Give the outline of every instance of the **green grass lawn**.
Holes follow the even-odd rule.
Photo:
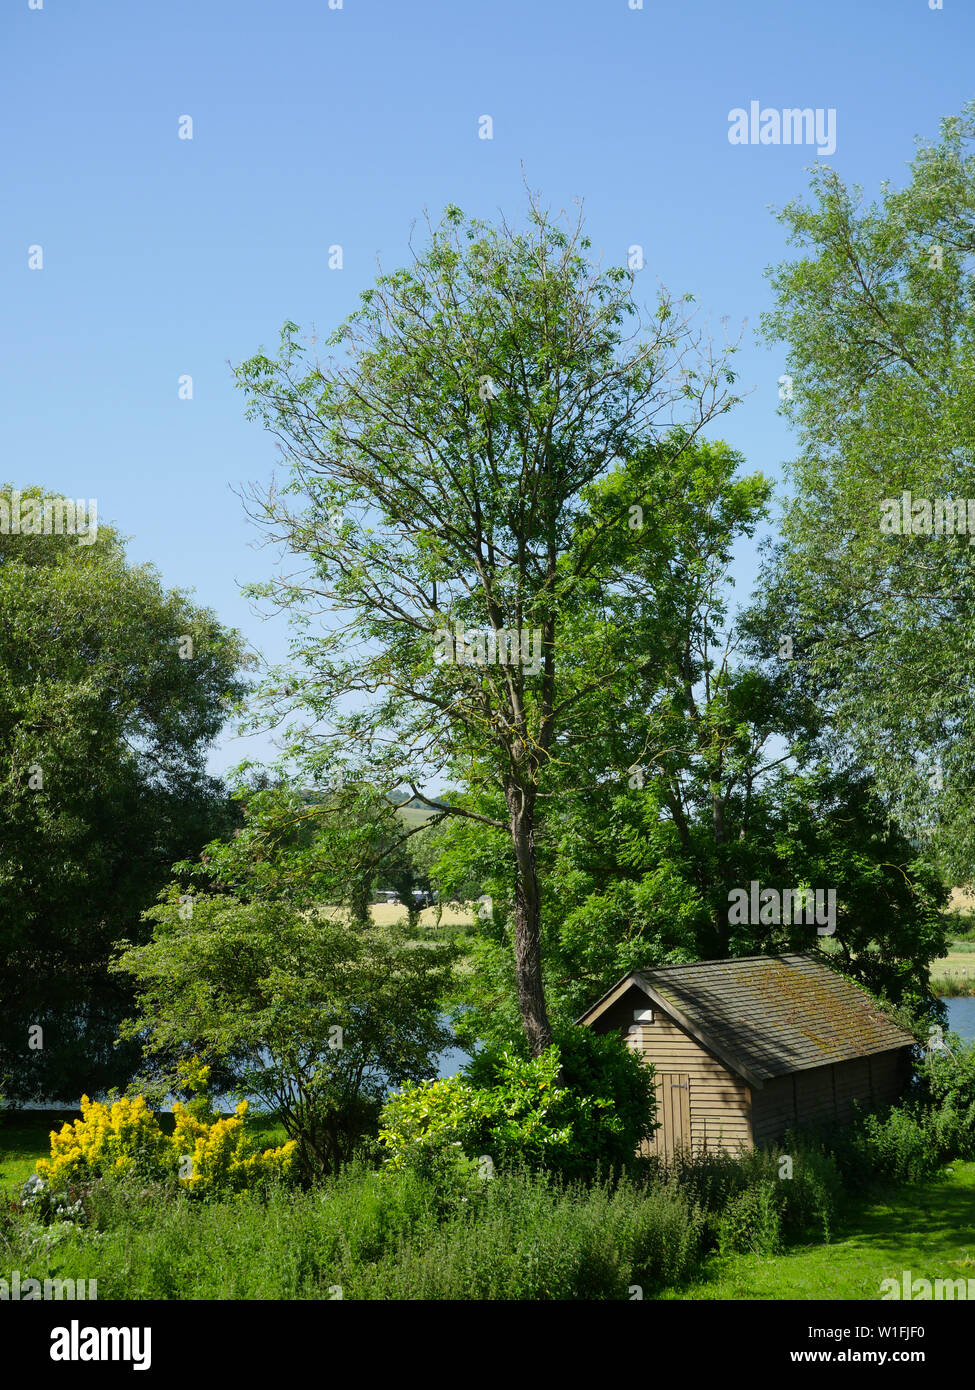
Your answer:
[[[35,1161],[49,1154],[49,1131],[59,1130],[64,1123],[80,1117],[77,1111],[46,1111],[41,1112],[17,1112],[9,1113],[0,1118],[0,1184],[4,1190],[22,1184],[35,1170]]]
[[[945,1180],[896,1188],[859,1206],[849,1201],[843,1221],[832,1242],[798,1248],[779,1256],[710,1256],[697,1279],[660,1294],[663,1299],[742,1300],[879,1299],[883,1278],[901,1279],[903,1270],[910,1270],[912,1278],[975,1279],[975,1162],[951,1164]]]

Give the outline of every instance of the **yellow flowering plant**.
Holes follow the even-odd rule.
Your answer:
[[[209,1124],[193,1115],[189,1108],[179,1103],[174,1104],[175,1127],[171,1142],[179,1158],[179,1174],[182,1185],[193,1194],[205,1195],[243,1192],[267,1179],[289,1177],[298,1143],[293,1140],[278,1148],[254,1152],[247,1142],[244,1130],[244,1120],[248,1107],[247,1101],[241,1101],[232,1117],[217,1119]]]
[[[51,1158],[36,1161],[36,1171],[56,1189],[102,1177],[132,1175],[151,1181],[175,1176],[184,1190],[196,1196],[237,1195],[270,1178],[286,1179],[291,1175],[297,1143],[293,1141],[274,1149],[255,1152],[243,1129],[248,1102],[241,1101],[234,1116],[226,1118],[200,1118],[180,1102],[174,1105],[175,1129],[167,1136],[142,1096],[118,1099],[108,1105],[82,1097],[80,1119],[64,1125],[59,1133],[51,1131]]]
[[[36,1171],[56,1188],[104,1175],[136,1173],[148,1178],[162,1176],[166,1169],[167,1143],[154,1114],[148,1107],[144,1097],[120,1098],[108,1105],[91,1101],[86,1095],[81,1098],[81,1119],[63,1125],[60,1133],[51,1132],[51,1158],[37,1160]]]

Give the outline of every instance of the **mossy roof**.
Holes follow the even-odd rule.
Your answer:
[[[868,1056],[911,1045],[915,1040],[883,1011],[865,990],[826,965],[805,954],[724,959],[634,972],[622,980],[578,1020],[589,1024],[619,996],[627,981],[640,988],[653,1002],[737,1072],[757,1082],[797,1071]]]

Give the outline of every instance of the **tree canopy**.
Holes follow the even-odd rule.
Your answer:
[[[0,896],[0,1077],[9,1098],[75,1100],[79,1094],[127,1081],[138,1059],[135,1048],[115,1048],[116,1027],[130,1006],[132,996],[107,970],[117,940],[140,932],[140,916],[169,877],[173,861],[195,851],[231,820],[222,786],[204,770],[207,749],[226,718],[226,702],[241,696],[239,638],[181,592],[165,590],[152,567],[129,565],[116,532],[100,524],[95,542],[81,545],[72,534],[0,534]],[[39,488],[22,491],[40,505],[45,495]],[[7,506],[11,489],[0,490]]]
[[[291,470],[284,485],[251,492],[253,514],[300,567],[251,591],[292,610],[298,674],[284,673],[265,687],[265,713],[297,712],[291,747],[313,769],[346,763],[355,779],[419,789],[440,773],[467,784],[473,798],[436,811],[503,831],[511,850],[514,979],[522,1024],[535,1056],[552,1041],[542,977],[536,818],[556,766],[584,771],[593,730],[609,731],[620,719],[619,692],[636,701],[654,686],[675,587],[675,528],[684,537],[681,459],[705,427],[733,404],[732,344],[715,354],[682,305],[662,291],[654,307],[641,314],[631,271],[593,266],[582,226],[552,217],[532,201],[524,230],[467,219],[452,206],[407,267],[380,276],[355,313],[327,340],[334,353],[325,360],[303,346],[297,324],[286,323],[276,359],[260,354],[237,368],[250,412],[274,433]],[[657,602],[660,629],[642,628],[634,641],[632,613]]]
[[[825,714],[835,759],[851,756],[872,769],[885,799],[907,833],[927,846],[956,883],[975,878],[975,725],[973,715],[975,596],[972,541],[975,503],[975,278],[975,103],[943,122],[938,142],[920,142],[904,188],[884,181],[879,199],[867,204],[859,187],[848,188],[832,168],[816,166],[809,200],[790,203],[780,215],[799,254],[770,273],[776,305],[764,320],[768,336],[789,346],[784,411],[799,427],[802,450],[790,467],[791,492],[780,545],[767,577],[770,604]]]

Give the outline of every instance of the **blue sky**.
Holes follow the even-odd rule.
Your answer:
[[[247,421],[228,366],[274,343],[286,317],[325,333],[348,313],[377,270],[402,261],[412,221],[451,202],[485,218],[524,210],[522,175],[556,207],[582,196],[595,255],[620,263],[633,243],[644,247],[647,300],[658,277],[673,291],[693,293],[716,334],[748,324],[738,365],[749,396],[719,429],[753,467],[777,478],[794,445],[776,407],[784,353],[761,348],[753,334],[769,296],[762,271],[785,255],[783,231],[768,210],[805,191],[812,147],[729,144],[729,110],[747,106],[835,108],[837,145],[828,162],[872,194],[884,176],[901,181],[917,134],[936,137],[939,120],[975,95],[975,8],[966,0],[866,0],[787,4],[779,0],[642,0],[496,0],[483,4],[441,0],[303,0],[42,0],[6,1],[0,23],[5,170],[0,236],[3,480],[98,499],[99,513],[131,537],[130,557],[157,564],[166,585],[188,588],[273,660],[287,650],[284,624],[260,621],[239,594],[238,582],[266,576],[272,563],[231,489],[269,476],[275,457],[272,440]],[[267,742],[226,737],[214,754],[215,769],[270,751]],[[755,573],[750,547],[736,565],[742,597]],[[28,246],[43,247],[43,270],[28,269]],[[478,139],[478,117],[492,116],[494,139]],[[343,269],[327,269],[331,244],[343,246]],[[193,400],[177,398],[182,374],[193,376]],[[193,140],[177,138],[183,115],[193,117]]]

